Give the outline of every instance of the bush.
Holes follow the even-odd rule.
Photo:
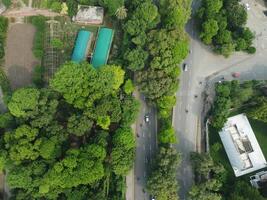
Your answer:
[[[4,49],[6,36],[8,27],[8,19],[2,16],[0,16],[0,59],[2,59],[4,57],[5,53]]]
[[[11,0],[2,0],[2,2],[7,8],[12,4]]]
[[[32,16],[34,17],[30,17],[30,22],[35,26],[36,30],[34,41],[33,50],[33,52],[36,57],[36,58],[41,59],[43,57],[44,51],[44,42],[45,26],[46,18],[43,16]]]
[[[44,68],[41,66],[39,65],[34,68],[32,80],[35,86],[39,88],[41,88],[44,84],[43,78]]]
[[[248,47],[246,51],[250,54],[255,54],[256,50],[256,48],[251,46],[252,47]]]

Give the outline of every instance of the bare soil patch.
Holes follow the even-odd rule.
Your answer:
[[[14,89],[25,86],[32,84],[32,72],[34,67],[40,63],[34,56],[32,52],[32,49],[35,32],[35,28],[29,24],[14,24],[9,28],[7,38],[7,45],[5,59],[5,71],[9,80],[11,84],[11,88]]]

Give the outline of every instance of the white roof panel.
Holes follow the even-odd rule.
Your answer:
[[[241,114],[228,118],[228,119],[223,128],[219,133],[221,139],[226,152],[235,174],[237,177],[263,168],[267,166],[267,164],[264,156],[258,143],[254,133],[247,118],[245,114]]]

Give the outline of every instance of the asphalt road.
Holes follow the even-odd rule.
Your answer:
[[[157,140],[156,136],[157,130],[156,131],[157,123],[156,118],[157,118],[156,114],[155,109],[147,105],[148,104],[144,101],[144,97],[138,95],[141,103],[141,111],[138,118],[136,125],[136,135],[137,133],[136,142],[137,140],[136,156],[134,170],[134,200],[145,200],[149,199],[149,194],[145,190],[147,178],[150,171],[151,163],[152,160],[155,156],[157,145]],[[149,115],[149,121],[148,123],[144,121],[145,115]]]
[[[259,4],[255,3],[250,5],[252,9],[248,11],[248,19],[247,26],[251,28],[254,33],[255,31],[256,38],[253,44],[257,47],[257,51],[255,55],[249,55],[245,53],[239,52],[228,58],[214,54],[209,48],[200,42],[195,29],[194,21],[190,20],[186,28],[186,29],[190,36],[192,53],[188,55],[188,56],[184,62],[188,64],[188,72],[183,72],[180,78],[180,88],[177,94],[177,104],[174,109],[173,116],[173,125],[177,133],[180,143],[176,145],[177,150],[181,152],[183,158],[180,169],[178,171],[178,179],[180,183],[180,199],[187,199],[187,194],[193,182],[193,175],[189,158],[190,152],[199,150],[200,144],[201,125],[203,104],[202,95],[205,89],[207,79],[209,84],[216,82],[218,78],[223,76],[227,79],[231,80],[231,74],[234,72],[240,72],[241,74],[240,80],[259,79],[267,79],[267,24],[267,20],[262,11],[266,9]],[[192,6],[194,12],[197,6],[196,0],[194,0]],[[241,2],[245,3],[249,0],[244,0]],[[188,113],[184,112],[187,108]]]

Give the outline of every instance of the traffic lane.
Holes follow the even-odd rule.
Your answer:
[[[136,188],[135,193],[136,199],[145,199],[145,200],[149,199],[149,195],[148,194],[145,190],[146,183],[149,172],[151,161],[154,155],[154,151],[156,142],[155,132],[156,120],[155,111],[154,109],[147,106],[143,100],[142,111],[142,112],[139,117],[138,132],[139,137],[137,137],[137,149],[136,153],[137,153],[136,157],[137,157],[135,165],[137,166],[135,169],[136,178],[135,181]],[[149,117],[149,121],[147,124],[144,119],[147,114]]]

